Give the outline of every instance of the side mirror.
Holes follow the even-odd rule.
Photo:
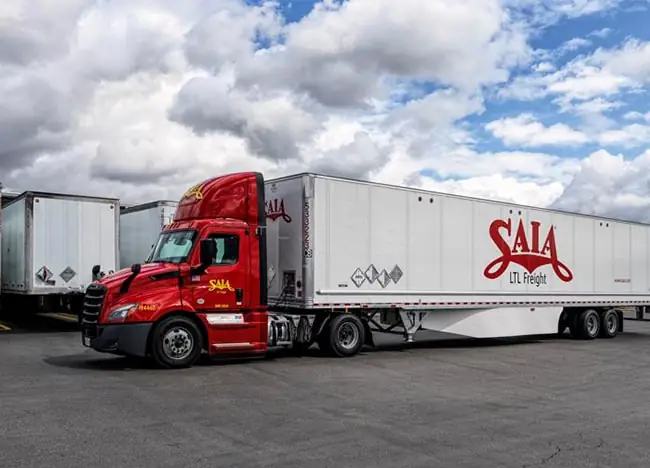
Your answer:
[[[201,267],[204,268],[212,264],[217,254],[217,247],[215,242],[211,239],[202,239],[200,245],[200,259]]]

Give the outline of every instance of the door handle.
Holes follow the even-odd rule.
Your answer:
[[[243,300],[243,289],[241,288],[236,288],[235,291],[235,296],[236,302],[237,304],[241,304]]]

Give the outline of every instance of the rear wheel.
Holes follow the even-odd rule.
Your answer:
[[[604,312],[601,316],[601,327],[600,336],[604,338],[612,338],[616,336],[619,330],[620,318],[619,314],[613,309],[609,309]]]
[[[365,342],[365,328],[360,318],[352,314],[341,314],[333,317],[326,326],[324,337],[326,340],[325,348],[334,355],[340,357],[348,357],[358,354]]]
[[[201,355],[202,349],[202,336],[200,331],[196,324],[187,317],[179,316],[172,316],[163,320],[156,325],[152,333],[151,349],[153,358],[158,365],[167,368],[180,368],[189,367],[195,363]]]
[[[601,320],[599,315],[594,309],[589,309],[581,312],[577,315],[575,323],[576,333],[579,338],[590,340],[597,338],[601,330]]]

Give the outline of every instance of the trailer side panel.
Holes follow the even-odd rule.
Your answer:
[[[527,304],[547,305],[560,304],[592,305],[607,304],[636,305],[650,302],[649,266],[648,261],[650,226],[495,202],[325,177],[315,177],[314,219],[315,305],[320,307],[359,306],[366,305],[426,308],[474,307],[478,308],[512,306]]]

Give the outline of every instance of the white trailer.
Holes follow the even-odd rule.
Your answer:
[[[323,309],[334,312],[361,312],[375,331],[392,332],[398,330],[410,341],[419,328],[478,338],[554,334],[569,328],[574,335],[586,338],[613,336],[624,327],[621,308],[650,305],[650,226],[643,224],[367,182],[307,174],[265,181],[270,308],[285,316]]]
[[[119,200],[115,199],[29,191],[22,193],[4,206],[2,212],[3,221],[2,252],[2,294],[20,297],[35,296],[47,301],[59,298],[82,298],[86,288],[94,279],[92,271],[97,264],[102,273],[110,274],[117,269],[119,259],[118,254]]]
[[[178,202],[166,200],[159,200],[137,205],[132,205],[122,210],[120,217],[120,268],[127,268],[134,264],[144,262],[148,257],[163,227],[172,222]]]

